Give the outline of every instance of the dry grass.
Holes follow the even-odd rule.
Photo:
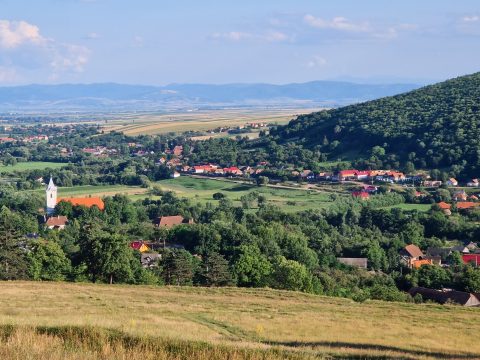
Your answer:
[[[318,109],[301,109],[269,110],[220,110],[200,111],[160,115],[156,114],[144,115],[125,115],[120,118],[111,120],[102,124],[105,131],[119,131],[128,135],[159,134],[173,132],[198,131],[204,131],[227,126],[233,127],[252,122],[269,122],[273,123],[284,124],[291,120],[298,114],[318,111]]]
[[[108,329],[119,336],[132,337],[144,345],[150,341],[162,342],[157,349],[165,349],[166,345],[181,343],[179,354],[154,352],[155,358],[222,358],[222,355],[213,355],[216,351],[231,359],[261,359],[275,358],[275,354],[268,351],[281,351],[282,358],[290,354],[347,358],[458,359],[480,359],[480,345],[474,336],[480,329],[479,317],[480,310],[449,306],[388,303],[373,301],[361,304],[345,299],[322,297],[296,293],[258,289],[221,289],[101,285],[85,284],[25,282],[7,282],[0,284],[0,324],[24,327],[17,335],[3,338],[0,348],[0,358],[24,359],[16,354],[21,343],[52,344],[37,351],[59,351],[48,358],[61,358],[65,351],[65,339],[52,331],[40,333],[29,328],[45,327],[51,329],[70,327],[96,329]],[[124,348],[117,343],[110,344],[106,339],[101,345],[118,352],[110,357],[97,353],[88,358],[136,358],[135,351],[141,353],[141,347]],[[191,348],[203,343],[204,355],[188,353]],[[246,349],[256,349],[260,352],[250,353]],[[85,345],[78,344],[73,348],[80,348]],[[148,351],[143,358],[149,358]]]

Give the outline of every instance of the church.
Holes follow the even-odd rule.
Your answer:
[[[46,189],[46,209],[47,215],[51,215],[54,213],[56,205],[61,201],[70,202],[74,206],[84,206],[89,208],[95,206],[97,206],[99,210],[104,210],[105,206],[103,201],[101,198],[97,197],[73,198],[74,197],[66,198],[58,198],[57,195],[58,188],[54,183],[52,177],[51,177]]]

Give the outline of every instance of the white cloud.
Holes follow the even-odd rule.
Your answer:
[[[23,72],[39,71],[41,70],[51,78],[58,78],[61,74],[70,73],[78,73],[83,71],[85,66],[88,62],[90,53],[89,49],[83,46],[59,42],[54,39],[43,36],[38,26],[29,23],[25,21],[0,20],[0,81],[6,82],[18,77]]]
[[[312,27],[316,28],[325,29],[331,29],[340,31],[353,32],[371,32],[372,28],[370,24],[366,22],[355,23],[350,21],[344,17],[335,17],[331,20],[327,20],[308,14],[303,17],[305,23]]]
[[[268,31],[264,37],[265,39],[266,40],[270,42],[278,42],[287,41],[291,40],[291,37],[284,33],[279,31],[275,31],[271,30],[272,31]]]
[[[471,15],[469,16],[464,16],[462,19],[462,21],[467,23],[478,22],[480,21],[480,16],[478,15]]]
[[[12,49],[16,48],[25,44],[30,44],[39,45],[45,43],[46,39],[45,39],[40,35],[39,28],[36,26],[28,23],[24,21],[18,21],[0,20],[0,47],[6,49]]]
[[[281,42],[288,41],[292,40],[292,37],[282,32],[274,30],[269,30],[263,33],[253,33],[237,31],[226,32],[220,33],[222,32],[213,33],[210,37],[216,40],[224,40],[237,42],[247,40],[253,40],[271,42]]]
[[[95,32],[91,32],[86,35],[86,38],[92,40],[99,39],[100,37],[101,36],[97,33]]]
[[[71,71],[76,72],[83,72],[85,66],[88,62],[90,51],[86,48],[82,46],[74,45],[64,45],[61,49],[56,49],[52,60],[50,64],[55,73]]]
[[[249,33],[236,31],[230,31],[232,32],[228,32],[220,33],[218,32],[211,35],[212,39],[221,39],[234,41],[238,41],[251,38],[255,36]]]
[[[323,57],[318,55],[314,55],[306,64],[306,66],[309,68],[316,68],[325,66],[327,64],[327,60]]]

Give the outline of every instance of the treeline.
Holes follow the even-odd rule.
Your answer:
[[[115,283],[261,287],[268,287],[348,297],[361,301],[369,298],[391,300],[412,301],[403,291],[416,284],[438,288],[446,286],[469,291],[480,291],[480,271],[463,265],[458,258],[446,259],[453,265],[447,270],[432,265],[413,272],[403,267],[398,251],[411,242],[425,249],[431,246],[444,246],[452,241],[479,239],[480,227],[459,213],[447,218],[440,210],[426,213],[376,209],[368,203],[342,197],[337,199],[334,206],[328,209],[298,213],[286,213],[264,200],[245,199],[249,206],[235,207],[229,199],[216,195],[217,199],[205,205],[191,203],[170,193],[162,193],[158,200],[147,199],[134,202],[123,196],[105,198],[105,211],[74,206],[61,202],[55,211],[70,218],[70,222],[64,230],[46,230],[37,214],[38,203],[30,203],[18,193],[4,191],[0,216],[0,280],[17,279],[84,281]],[[154,266],[145,268],[140,265],[140,253],[129,247],[129,242],[141,239],[148,240],[159,247],[160,259]],[[153,223],[159,216],[178,215],[194,220],[194,224],[177,226],[169,230],[156,228]],[[345,266],[337,262],[337,257],[366,257],[370,271]]]

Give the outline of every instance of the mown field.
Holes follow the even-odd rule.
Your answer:
[[[357,303],[347,299],[323,297],[299,293],[264,289],[170,287],[132,286],[36,282],[2,282],[0,286],[0,358],[5,359],[254,359],[302,358],[315,359],[331,358],[344,359],[480,359],[480,345],[475,335],[480,329],[480,309],[430,304],[421,305],[372,301]]]
[[[298,211],[310,209],[328,207],[332,202],[328,193],[311,190],[307,190],[267,187],[260,187],[249,184],[223,180],[224,179],[210,179],[182,176],[179,178],[160,181],[156,183],[162,190],[171,191],[175,192],[178,196],[188,198],[194,201],[203,203],[210,202],[216,202],[213,198],[214,193],[220,192],[233,201],[236,206],[241,204],[240,198],[245,195],[254,191],[265,196],[269,203],[278,206],[284,210],[289,211]]]
[[[151,114],[143,115],[129,114],[117,119],[112,119],[102,123],[102,126],[105,131],[119,131],[129,135],[160,134],[172,132],[201,131],[211,130],[220,127],[233,127],[252,122],[262,122],[283,124],[287,123],[299,114],[308,113],[319,110],[317,109],[296,109],[274,110],[256,110],[220,110],[198,111],[168,114]]]
[[[57,169],[63,167],[67,165],[66,163],[44,162],[20,162],[15,165],[0,165],[0,173],[12,173],[16,171],[37,170],[43,170],[49,168],[53,169]]]

